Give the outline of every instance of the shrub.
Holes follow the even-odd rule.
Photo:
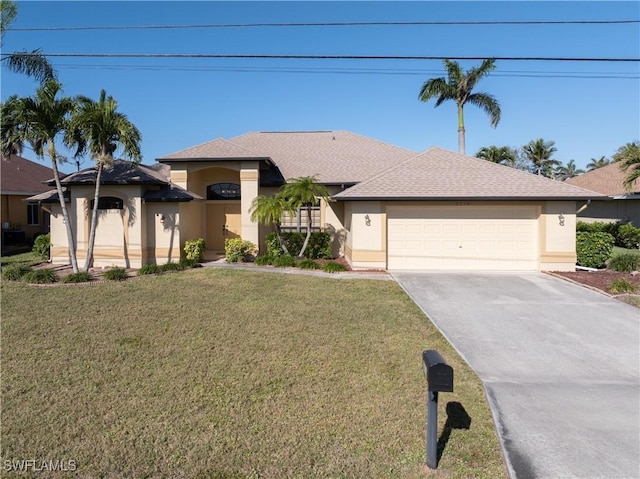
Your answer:
[[[137,273],[139,276],[153,274],[157,274],[162,272],[161,267],[155,264],[145,264],[139,269]]]
[[[335,262],[328,262],[323,266],[322,270],[329,273],[334,273],[339,272],[346,271],[346,267],[343,265],[339,263]]]
[[[103,276],[105,279],[113,281],[121,281],[127,279],[127,274],[125,268],[119,267],[113,267],[104,273]]]
[[[32,271],[31,267],[24,265],[17,264],[9,266],[2,268],[2,278],[5,280],[14,281],[18,281],[22,279],[24,275]]]
[[[609,268],[619,272],[630,272],[634,271],[638,269],[640,265],[640,253],[626,252],[625,253],[621,253],[614,256],[608,261],[608,266]]]
[[[54,272],[50,269],[40,269],[36,270],[32,270],[26,273],[22,278],[22,280],[28,283],[35,284],[47,284],[56,282],[57,278]]]
[[[182,271],[184,268],[181,263],[172,262],[168,262],[160,266],[160,270],[163,272],[172,271]]]
[[[185,258],[181,258],[179,262],[179,265],[184,269],[196,267],[197,263],[198,264],[196,260],[195,259]]]
[[[312,233],[307,247],[304,253],[304,257],[314,259],[332,259],[331,234],[324,232],[317,231]],[[298,254],[304,242],[307,233],[297,232],[285,232],[280,235],[290,254],[294,255]],[[284,254],[274,231],[266,236],[266,254],[272,257],[276,257]]]
[[[621,247],[629,249],[638,249],[640,246],[640,228],[636,228],[631,224],[621,224],[618,229],[617,240],[616,244]]]
[[[34,243],[32,250],[33,252],[42,258],[47,259],[49,258],[50,246],[51,246],[50,237],[50,233],[40,235],[35,238]]]
[[[266,235],[265,239],[266,251],[266,256],[271,258],[275,258],[285,253],[284,252],[279,243],[276,233],[273,232]]]
[[[244,261],[252,257],[256,250],[256,245],[249,241],[238,238],[225,239],[225,254],[227,262],[233,262]]]
[[[262,255],[255,258],[255,264],[259,266],[271,265],[273,262],[274,258],[271,257],[267,255]]]
[[[305,258],[298,263],[298,267],[302,269],[319,269],[319,265],[315,261],[311,259]]]
[[[273,259],[273,265],[277,267],[294,267],[296,264],[295,259],[290,255],[286,255],[282,255],[277,257]]]
[[[202,262],[204,258],[204,254],[206,250],[206,243],[204,239],[200,238],[195,240],[187,240],[185,243],[184,250],[187,259],[190,259],[196,262]]]
[[[578,232],[576,236],[576,243],[577,261],[579,265],[587,267],[597,268],[601,268],[605,267],[606,261],[610,258],[613,249],[614,239],[611,234],[602,232]]]
[[[88,282],[93,279],[92,275],[88,272],[79,272],[77,273],[72,273],[67,275],[62,278],[61,283],[79,283]]]
[[[634,293],[638,291],[638,286],[623,278],[612,281],[609,287],[609,290],[614,293]]]

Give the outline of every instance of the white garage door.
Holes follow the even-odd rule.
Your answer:
[[[517,271],[538,270],[538,206],[480,206],[466,205],[462,206],[387,207],[388,269],[475,270]]]

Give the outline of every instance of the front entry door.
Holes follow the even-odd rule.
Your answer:
[[[230,238],[239,238],[241,235],[241,208],[240,201],[236,203],[211,203],[207,205],[207,249],[220,251],[224,249],[225,239]]]

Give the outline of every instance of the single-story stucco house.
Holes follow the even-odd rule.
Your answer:
[[[316,131],[308,132],[253,132],[229,139],[220,138],[157,159],[160,165],[131,167],[118,160],[113,170],[105,174],[99,206],[101,213],[93,264],[134,266],[178,260],[185,240],[205,238],[210,258],[224,249],[225,238],[240,237],[263,247],[264,237],[271,229],[250,221],[251,204],[256,196],[274,194],[286,180],[311,175],[331,190],[332,198],[315,209],[313,228],[331,232],[334,243],[334,254],[344,256],[354,268],[506,270],[573,270],[576,262],[575,241],[576,211],[601,194],[440,148],[432,148],[420,153],[345,131]],[[86,254],[90,209],[93,199],[94,169],[87,169],[64,178],[80,260]],[[68,263],[66,236],[55,191],[39,197],[52,211],[52,262]],[[295,224],[299,218],[285,218],[285,223]]]
[[[626,174],[620,167],[620,163],[612,163],[606,166],[598,168],[583,174],[566,180],[565,183],[597,192],[606,196],[602,198],[592,200],[589,207],[578,213],[578,219],[587,222],[593,222],[598,221],[632,223],[635,227],[640,227],[640,181],[636,180],[630,189],[625,188],[624,183]]]

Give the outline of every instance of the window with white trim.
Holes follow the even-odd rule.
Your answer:
[[[284,231],[300,231],[306,233],[308,222],[308,213],[306,207],[300,207],[293,215],[285,211],[283,214],[281,222],[281,229]],[[321,212],[319,206],[311,207],[311,214],[312,222],[311,231],[321,231]]]

